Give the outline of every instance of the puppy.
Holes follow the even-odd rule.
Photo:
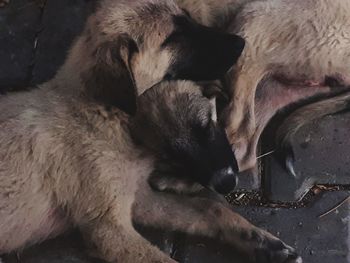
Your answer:
[[[155,84],[165,79],[211,80],[220,77],[233,65],[240,55],[244,47],[244,40],[237,36],[218,32],[214,30],[200,25],[192,20],[172,1],[105,0],[98,2],[96,10],[88,20],[84,31],[77,39],[70,51],[65,64],[59,72],[56,78],[60,85],[71,86],[77,86],[89,97],[106,105],[116,106],[130,114],[136,113],[136,97]]]
[[[0,163],[1,207],[0,214],[2,225],[0,229],[2,253],[9,252],[60,234],[72,225],[80,229],[86,240],[101,258],[111,262],[174,262],[140,237],[133,227],[133,221],[208,236],[222,239],[261,262],[301,262],[294,250],[266,232],[253,226],[224,206],[199,197],[192,197],[185,206],[188,197],[167,192],[181,190],[193,194],[204,186],[222,193],[231,190],[235,184],[234,174],[236,170],[234,158],[223,133],[216,124],[206,120],[211,114],[212,107],[209,101],[205,103],[197,85],[185,105],[178,102],[180,98],[173,93],[174,103],[186,111],[171,107],[166,110],[184,114],[180,127],[161,129],[162,138],[171,138],[170,143],[160,143],[156,149],[144,142],[155,140],[151,135],[159,130],[151,130],[137,116],[143,111],[137,110],[137,104],[142,105],[142,99],[136,99],[153,86],[168,91],[183,86],[187,93],[191,90],[187,84],[167,84],[153,85],[165,79],[184,78],[199,80],[215,79],[231,66],[243,50],[244,42],[242,38],[232,35],[220,33],[199,25],[193,21],[171,1],[110,1],[106,0],[89,19],[85,30],[71,49],[67,60],[54,79],[34,90],[2,97],[0,105]],[[181,206],[192,219],[185,222],[177,214],[170,218],[167,209],[177,207],[176,212],[182,214]],[[149,120],[149,124],[175,122],[161,116],[153,121]],[[217,150],[220,144],[221,159],[215,159],[209,149]],[[148,106],[157,101],[161,93],[156,93],[144,105]],[[222,51],[228,47],[235,47],[231,57]],[[137,130],[139,125],[150,134],[149,139]],[[193,224],[194,219],[204,218],[206,224]],[[213,220],[219,214],[224,214],[220,218],[213,228]],[[188,174],[173,173],[173,167]],[[163,151],[167,153],[164,161],[159,157]],[[171,182],[181,183],[187,181],[181,188]],[[198,40],[208,39],[206,46]],[[178,130],[178,134],[170,133],[171,129]],[[166,116],[178,116],[167,112]],[[214,209],[203,210],[204,206]],[[203,118],[203,111],[209,114]],[[127,114],[137,114],[134,118]],[[199,165],[206,162],[204,168]],[[198,100],[201,107],[196,107]],[[159,176],[164,170],[164,177]],[[194,147],[187,144],[193,142]]]
[[[1,253],[7,253],[58,235],[72,226],[78,227],[89,245],[95,249],[96,255],[110,262],[174,262],[140,236],[133,228],[133,222],[217,238],[225,241],[258,259],[262,255],[273,262],[300,262],[293,250],[271,235],[251,225],[223,205],[198,198],[166,193],[155,192],[149,184],[161,191],[172,181],[186,181],[192,190],[201,186],[212,188],[220,192],[231,190],[235,183],[234,173],[237,169],[229,144],[223,131],[211,119],[213,109],[210,101],[202,96],[199,87],[187,82],[165,83],[155,86],[140,97],[140,110],[132,120],[125,113],[116,109],[108,111],[102,106],[64,89],[39,89],[26,93],[18,93],[1,99],[0,160],[1,209],[0,248]],[[223,214],[217,221],[212,217],[216,213]],[[194,224],[201,217],[203,223]],[[138,142],[134,143],[130,132]],[[197,209],[204,205],[209,209]],[[165,212],[171,208],[174,214]],[[183,219],[184,213],[191,218]],[[221,158],[212,158],[219,153]],[[164,173],[164,181],[159,173]]]

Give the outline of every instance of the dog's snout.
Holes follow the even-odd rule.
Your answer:
[[[228,168],[221,169],[215,172],[213,176],[210,184],[213,189],[217,192],[221,194],[226,194],[230,193],[234,189],[238,182],[238,179],[232,167],[226,167]]]

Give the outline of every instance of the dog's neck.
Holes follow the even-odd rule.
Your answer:
[[[46,88],[54,87],[55,90],[60,93],[65,94],[68,96],[72,96],[76,97],[81,96],[84,86],[83,82],[81,78],[81,73],[87,68],[86,57],[85,62],[82,56],[82,52],[78,49],[82,47],[79,43],[80,39],[78,39],[77,43],[73,46],[70,53],[69,53],[65,62],[59,69],[54,78],[49,81],[49,82],[42,85]]]
[[[86,89],[84,80],[82,77],[83,73],[88,71],[93,65],[93,59],[91,59],[84,53],[89,53],[84,49],[82,49],[82,38],[78,38],[78,39],[71,49],[65,62],[58,71],[54,78],[48,82],[41,85],[44,90],[51,90],[52,94],[62,98],[63,103],[66,103],[69,108],[77,114],[81,115],[87,124],[91,124],[93,129],[100,131],[103,136],[112,141],[116,138],[115,133],[120,133],[122,129],[127,134],[127,125],[129,118],[127,114],[117,108],[106,105],[93,100],[86,95]]]

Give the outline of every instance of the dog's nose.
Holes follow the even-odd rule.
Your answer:
[[[238,179],[232,167],[226,167],[228,168],[221,169],[215,172],[211,180],[210,185],[215,191],[221,194],[226,194],[230,193],[234,189],[238,182]]]

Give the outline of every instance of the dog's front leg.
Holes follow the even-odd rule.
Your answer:
[[[204,197],[191,197],[165,193],[158,193],[149,191],[146,195],[145,191],[140,193],[133,208],[133,218],[135,223],[146,226],[158,227],[166,230],[182,232],[186,234],[212,238],[229,244],[234,248],[247,254],[254,262],[263,263],[296,263],[301,261],[294,249],[287,245],[271,234],[263,230],[256,227],[239,215],[235,213],[223,203]]]
[[[61,187],[57,189],[59,202],[66,207],[74,225],[80,230],[92,256],[100,258],[111,263],[175,263],[175,261],[145,239],[134,229],[131,214],[132,201],[134,196],[134,192],[124,190],[125,188],[132,189],[135,182],[131,181],[123,185],[120,179],[115,176],[116,172],[114,173],[107,169],[108,173],[93,173],[78,180],[79,185],[69,185],[73,188]],[[127,166],[128,163],[124,162],[125,167],[129,167],[128,171],[133,175],[140,171],[139,166]],[[147,169],[147,165],[144,165],[142,172]],[[80,189],[77,191],[72,191],[72,189]]]
[[[106,261],[115,263],[119,262],[126,263],[174,263],[176,262],[166,255],[137,233],[134,229],[131,224],[120,221],[108,214],[83,226],[80,226],[81,231],[87,243],[91,253],[93,256],[101,258]],[[126,217],[125,220],[129,220]]]

